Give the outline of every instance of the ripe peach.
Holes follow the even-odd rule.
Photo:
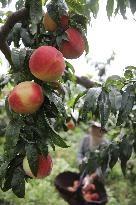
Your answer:
[[[66,32],[68,40],[67,42],[67,40],[63,40],[60,47],[60,50],[65,58],[70,59],[75,59],[81,56],[83,53],[85,49],[85,42],[80,32],[75,29],[70,27],[70,28],[67,29]]]
[[[96,188],[94,184],[90,184],[89,188],[91,192],[92,191],[95,191]]]
[[[44,26],[47,31],[53,32],[57,29],[57,25],[55,21],[49,16],[48,12],[47,12],[44,17],[43,22]]]
[[[53,165],[51,155],[50,157],[49,153],[47,157],[45,157],[42,155],[38,155],[38,161],[39,163],[37,176],[35,177],[32,172],[29,165],[27,157],[24,158],[23,163],[23,168],[26,174],[27,175],[33,178],[41,179],[47,177],[51,173]]]
[[[83,197],[87,202],[90,202],[92,200],[92,196],[91,193],[85,193]]]
[[[67,122],[67,127],[69,130],[73,130],[75,128],[75,124],[73,120],[71,118],[71,120]]]
[[[30,81],[25,81],[20,83],[16,86],[14,88],[11,92],[8,98],[8,101],[10,106],[14,112],[22,114],[31,114],[35,112],[39,109],[42,104],[44,100],[43,92],[41,86],[40,87],[37,83]]]
[[[99,194],[98,193],[94,193],[91,195],[91,199],[94,201],[98,201],[100,198]]]
[[[37,78],[44,81],[48,82],[52,82],[58,80],[62,75],[64,71],[65,67],[65,62],[62,53],[55,48],[50,46],[42,46],[40,47],[34,51],[30,58],[29,63],[29,67],[32,74]]]
[[[60,17],[60,21],[62,28],[67,29],[68,27],[69,22],[68,21],[68,16],[64,15]]]

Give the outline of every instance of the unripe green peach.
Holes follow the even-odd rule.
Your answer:
[[[44,17],[43,20],[43,22],[44,26],[47,31],[53,32],[57,29],[57,25],[55,21],[52,19],[48,13],[49,12],[47,12]]]

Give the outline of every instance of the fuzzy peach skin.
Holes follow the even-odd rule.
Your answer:
[[[57,29],[57,25],[55,21],[49,16],[48,12],[47,12],[44,17],[43,19],[43,23],[46,30],[52,32],[53,32]]]
[[[65,28],[63,29],[68,28],[69,22],[68,16],[64,15],[60,17],[60,21],[62,28]]]
[[[60,45],[60,50],[65,58],[70,59],[75,59],[80,57],[83,53],[85,49],[85,42],[83,36],[82,38],[82,34],[75,29],[70,27],[70,28],[67,29],[66,32],[68,40],[69,41],[63,40],[61,46]]]
[[[27,175],[33,178],[41,179],[47,177],[49,174],[50,176],[50,174],[52,170],[53,164],[51,156],[50,157],[49,153],[47,157],[45,157],[42,155],[38,155],[38,161],[39,163],[37,176],[35,177],[32,172],[29,165],[27,157],[24,158],[23,163],[23,168],[26,174]]]
[[[48,82],[52,82],[57,80],[63,75],[65,68],[65,62],[62,53],[55,48],[51,46],[42,46],[40,47],[34,51],[30,58],[29,63],[29,67],[32,74],[37,78],[43,81]]]
[[[73,130],[75,128],[75,124],[73,120],[72,119],[68,122],[67,123],[67,128],[71,130]]]
[[[35,112],[39,109],[42,104],[44,100],[43,92],[41,86],[34,82],[30,81],[20,82],[17,86],[16,85],[9,95],[8,100],[10,106],[13,111],[20,114],[31,114]]]

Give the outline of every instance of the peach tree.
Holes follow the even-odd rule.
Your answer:
[[[123,173],[125,174],[126,164],[134,149],[136,153],[135,120],[135,90],[136,86],[135,75],[136,68],[132,66],[128,66],[125,71],[124,77],[116,76],[111,76],[103,83],[95,83],[84,77],[78,78],[74,73],[74,69],[67,59],[75,59],[80,57],[85,50],[86,54],[89,50],[86,36],[87,30],[87,25],[91,20],[91,18],[96,18],[99,10],[99,0],[80,0],[76,1],[68,0],[51,0],[49,3],[44,0],[19,0],[15,2],[16,12],[5,12],[3,8],[0,12],[0,21],[2,25],[0,29],[0,49],[9,63],[10,67],[7,75],[0,78],[0,91],[9,83],[13,88],[7,97],[5,97],[5,108],[9,121],[6,128],[5,137],[6,138],[3,157],[2,155],[0,159],[0,186],[3,191],[13,190],[16,195],[21,198],[25,196],[25,184],[28,178],[42,178],[50,174],[52,167],[52,160],[48,150],[50,145],[55,151],[55,146],[59,146],[63,148],[68,148],[68,143],[59,135],[59,131],[63,130],[67,131],[67,122],[71,117],[71,113],[67,103],[68,98],[72,98],[72,95],[67,95],[71,83],[77,83],[82,85],[87,89],[74,98],[73,109],[77,109],[79,113],[79,117],[77,123],[81,121],[87,121],[91,119],[100,119],[103,128],[107,125],[109,117],[113,116],[116,126],[124,127],[126,131],[124,135],[118,140],[114,140],[108,145],[102,148],[96,153],[91,153],[89,157],[88,162],[85,166],[90,170],[92,169],[90,161],[94,160],[95,168],[100,165],[104,173],[113,167],[120,158]],[[120,13],[126,19],[126,10],[129,6],[133,14],[136,12],[136,4],[135,0],[108,0],[106,5],[107,15],[109,19],[114,14]],[[2,8],[6,7],[14,1],[9,0],[0,0]],[[46,11],[42,11],[45,5]]]

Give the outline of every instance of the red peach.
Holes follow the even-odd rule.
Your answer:
[[[16,86],[14,88],[11,92],[8,98],[8,101],[11,108],[14,112],[22,114],[31,114],[35,112],[39,109],[42,104],[44,100],[43,92],[41,86],[34,82],[30,81],[25,81],[20,83]]]
[[[70,27],[70,28],[67,29],[66,32],[68,40],[67,42],[67,40],[63,40],[61,46],[60,45],[60,50],[65,58],[70,59],[75,59],[80,57],[83,53],[85,49],[85,42],[83,38],[81,33],[75,29]]]
[[[68,21],[68,16],[64,15],[60,17],[60,20],[61,26],[65,29],[69,28],[68,27],[69,22]]]
[[[92,191],[95,191],[96,188],[94,184],[90,184],[89,188],[91,192]]]
[[[30,58],[29,63],[30,70],[33,75],[37,78],[43,81],[50,82],[52,82],[58,80],[62,75],[64,71],[65,67],[65,62],[62,53],[55,48],[50,46],[42,46],[40,47],[34,51]]]
[[[85,193],[83,197],[87,202],[90,202],[92,200],[92,196],[91,193]]]
[[[98,193],[94,193],[91,195],[91,199],[94,201],[98,201],[100,198],[99,194]]]
[[[71,118],[71,120],[67,122],[67,127],[69,130],[73,130],[75,128],[75,124],[73,120]]]
[[[29,163],[27,157],[24,158],[23,163],[23,168],[26,174],[27,175],[33,178],[41,179],[47,177],[51,173],[53,165],[51,155],[50,157],[49,153],[47,157],[45,157],[42,155],[38,155],[38,161],[39,163],[37,176],[35,177],[32,172],[30,168]]]

